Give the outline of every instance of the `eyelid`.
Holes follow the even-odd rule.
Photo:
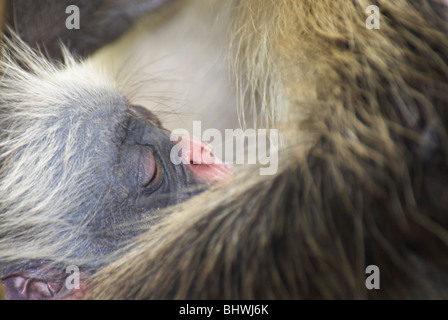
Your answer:
[[[138,167],[139,169],[138,178],[139,182],[142,187],[147,187],[154,179],[157,173],[157,166],[155,158],[151,150],[144,148],[141,152],[139,158],[139,163]]]

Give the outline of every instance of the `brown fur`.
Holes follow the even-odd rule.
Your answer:
[[[284,138],[277,175],[264,177],[251,169],[237,177],[235,183],[219,187],[182,205],[133,245],[126,255],[100,272],[90,290],[89,298],[112,299],[183,298],[267,299],[328,298],[448,298],[448,183],[448,13],[447,6],[437,1],[335,1],[331,0],[275,1],[241,0],[235,2],[230,45],[239,91],[245,106],[251,106],[245,113],[246,120],[255,118],[254,123],[279,128]],[[371,264],[377,265],[381,272],[381,289],[369,291],[365,286],[365,267]],[[377,4],[381,12],[381,30],[367,30],[365,7]]]
[[[232,21],[229,26],[229,51],[244,126],[280,129],[281,139],[278,173],[272,176],[260,176],[258,168],[251,166],[243,169],[233,181],[216,187],[154,218],[158,223],[152,226],[129,247],[117,253],[117,260],[96,274],[89,288],[87,298],[104,299],[160,299],[183,298],[197,299],[398,298],[448,298],[448,135],[448,10],[446,1],[364,0],[235,0],[232,4]],[[19,240],[38,258],[50,251],[55,259],[64,259],[59,244],[45,246],[57,233],[48,234],[47,222],[52,222],[49,209],[38,223],[45,226],[39,236],[29,241],[30,232],[12,235],[8,225],[2,225],[4,234],[2,256],[12,260],[24,254],[12,241]],[[365,25],[367,5],[377,4],[381,12],[381,30],[368,30]],[[381,290],[367,290],[365,268],[371,264],[379,266],[381,274]],[[39,43],[47,43],[55,52],[59,49],[51,33],[37,32],[25,20],[18,24],[34,36],[43,36]],[[27,221],[11,217],[7,222],[20,228]],[[87,53],[122,33],[119,29],[113,38],[101,39]],[[5,99],[5,109],[21,99]],[[37,58],[27,50],[22,58],[32,60]],[[42,61],[42,68],[52,69],[50,64]],[[3,85],[11,84],[11,78],[4,78]],[[14,96],[11,88],[2,93]],[[223,23],[228,20],[218,18],[215,23]],[[25,97],[20,86],[16,93]],[[23,71],[23,79],[32,78]],[[71,50],[82,52],[82,46]],[[2,201],[10,192],[4,191]]]

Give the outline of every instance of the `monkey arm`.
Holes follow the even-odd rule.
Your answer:
[[[67,46],[72,53],[84,57],[89,55],[98,49],[118,38],[133,25],[137,18],[151,11],[155,10],[170,0],[134,0],[130,1],[116,0],[111,1],[103,0],[43,0],[37,1],[13,0],[8,3],[5,22],[27,43],[34,48],[39,48],[51,58],[62,60],[62,54],[60,48],[61,43]],[[66,12],[66,8],[71,5],[76,5],[79,9],[80,26],[79,30],[71,30],[66,27],[66,20],[69,16]]]

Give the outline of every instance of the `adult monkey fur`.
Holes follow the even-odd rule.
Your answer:
[[[231,190],[217,190],[195,198],[167,219],[163,226],[146,234],[125,257],[107,267],[91,288],[90,298],[367,298],[413,298],[446,297],[447,209],[447,111],[448,59],[446,3],[430,1],[311,1],[239,1],[235,3],[230,44],[239,87],[245,95],[244,106],[266,107],[265,114],[275,114],[273,127],[288,128],[286,141],[281,155],[279,172],[276,176],[260,177],[253,173],[239,177]],[[365,28],[366,6],[376,4],[381,10],[381,30],[375,31]],[[365,267],[376,264],[381,270],[381,290],[367,291]]]
[[[229,47],[243,106],[247,106],[246,119],[259,114],[254,122],[284,129],[278,172],[275,176],[258,176],[258,170],[250,168],[238,175],[231,186],[222,186],[200,195],[177,207],[158,224],[135,241],[125,255],[98,272],[88,292],[87,298],[234,298],[447,298],[447,191],[448,43],[447,7],[445,1],[269,1],[241,0],[233,3]],[[381,290],[367,290],[365,268],[373,263],[381,269]],[[381,30],[368,30],[365,25],[367,5],[377,4],[381,12]]]

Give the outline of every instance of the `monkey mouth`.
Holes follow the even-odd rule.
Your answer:
[[[18,271],[9,272],[5,275],[3,274],[1,279],[5,290],[5,299],[10,300],[46,300],[53,299],[70,300],[81,299],[85,295],[87,283],[85,279],[84,274],[80,275],[80,280],[73,284],[67,274],[52,269],[40,268],[33,268],[28,270],[17,272]]]

